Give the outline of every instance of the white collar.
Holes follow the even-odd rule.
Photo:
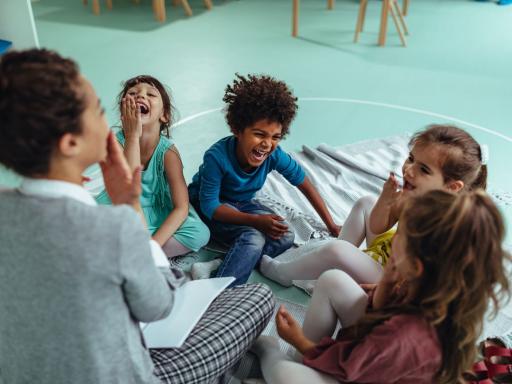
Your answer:
[[[18,190],[25,195],[38,196],[53,198],[59,198],[66,197],[74,199],[88,205],[95,206],[97,204],[93,197],[81,186],[69,182],[45,179],[24,178]]]

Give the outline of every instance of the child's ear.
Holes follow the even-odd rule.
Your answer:
[[[66,133],[59,139],[58,144],[58,149],[61,154],[66,157],[70,157],[74,156],[78,154],[80,149],[79,142],[79,138],[75,135],[71,133]]]
[[[424,266],[421,260],[415,257],[413,261],[413,269],[412,274],[414,278],[418,278],[422,276],[424,271]]]
[[[169,121],[169,117],[168,115],[164,113],[161,117],[160,120],[160,122],[164,123],[168,123]]]
[[[451,181],[447,183],[447,187],[450,192],[458,193],[460,191],[464,188],[464,182],[460,180],[455,180],[457,181]]]

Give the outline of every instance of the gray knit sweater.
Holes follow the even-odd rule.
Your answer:
[[[115,383],[157,383],[150,357],[143,344],[137,321],[150,322],[168,315],[174,302],[172,288],[155,266],[151,257],[148,234],[137,215],[129,207],[90,206],[69,198],[29,197],[13,191],[0,193],[0,382],[11,384],[24,383],[72,384]]]

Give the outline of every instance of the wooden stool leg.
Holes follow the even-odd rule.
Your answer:
[[[204,0],[204,4],[207,9],[210,10],[212,9],[213,5],[212,1],[210,0]]]
[[[175,6],[180,5],[180,1],[178,0],[172,0],[172,5]]]
[[[404,34],[402,32],[401,27],[399,23],[398,19],[395,13],[392,3],[391,4],[389,9],[393,20],[399,35],[401,41],[403,46],[406,47],[406,43]]]
[[[132,4],[133,3],[137,5],[141,4],[140,3],[140,0],[132,0]],[[153,4],[154,6],[154,1]]]
[[[84,6],[85,4],[85,6],[88,5],[88,0],[82,0]]]
[[[403,14],[405,17],[408,13],[409,3],[409,0],[404,0],[403,3],[402,15]]]
[[[379,46],[383,46],[385,45],[387,29],[388,15],[389,10],[390,8],[389,6],[390,0],[382,0],[382,4],[381,19],[379,33],[378,44]]]
[[[359,39],[359,35],[362,30],[364,21],[366,4],[368,0],[360,0],[360,3],[356,27],[354,38],[354,43],[357,43]]]
[[[392,2],[395,8],[396,12],[397,15],[404,32],[405,35],[408,35],[409,33],[406,23],[399,5],[397,0],[392,0]]]
[[[106,4],[108,9],[111,10],[112,10],[113,6],[112,4],[112,0],[106,0]]]
[[[363,13],[361,25],[360,30],[360,32],[362,32],[364,27],[366,12],[368,4],[368,0],[364,0]]]
[[[334,7],[334,0],[328,0],[327,8],[330,10],[332,10]]]
[[[190,17],[190,16],[194,15],[193,14],[192,10],[188,2],[188,0],[179,0],[184,9],[186,15]]]
[[[100,13],[100,7],[99,0],[93,0],[93,12],[95,15],[99,15]]]
[[[298,36],[298,31],[299,11],[299,0],[292,0],[292,34],[293,38]]]

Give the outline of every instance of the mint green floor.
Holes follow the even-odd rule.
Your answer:
[[[181,151],[185,166],[185,176],[189,180],[201,162],[202,154],[208,146],[228,132],[220,111],[213,111],[193,118],[198,114],[222,107],[223,90],[236,73],[267,73],[286,81],[301,99],[299,113],[283,146],[289,150],[298,150],[302,144],[315,145],[324,142],[335,145],[418,130],[429,123],[451,121],[447,117],[465,121],[471,125],[459,124],[490,147],[490,188],[512,192],[510,166],[512,159],[512,6],[500,7],[493,3],[464,0],[412,0],[407,21],[411,32],[407,48],[402,48],[390,19],[387,47],[379,48],[376,44],[381,1],[369,2],[365,30],[358,45],[352,43],[358,5],[354,0],[338,0],[333,11],[326,10],[326,0],[301,0],[300,37],[294,40],[290,35],[291,0],[214,0],[214,9],[206,12],[200,0],[190,0],[195,16],[186,18],[182,9],[168,5],[168,22],[160,24],[153,20],[150,0],[142,0],[138,7],[129,0],[114,0],[114,10],[107,11],[102,0],[103,14],[96,16],[78,0],[41,0],[32,4],[40,41],[43,46],[58,50],[78,61],[84,74],[92,81],[107,110],[110,124],[118,122],[113,102],[123,80],[141,73],[152,74],[170,86],[180,118],[191,118],[172,132]],[[300,292],[273,286],[278,295],[299,302],[306,301]],[[15,185],[17,179],[4,173],[0,177],[0,184]],[[502,208],[508,222],[512,222],[511,206]],[[404,107],[425,112],[404,110]]]

